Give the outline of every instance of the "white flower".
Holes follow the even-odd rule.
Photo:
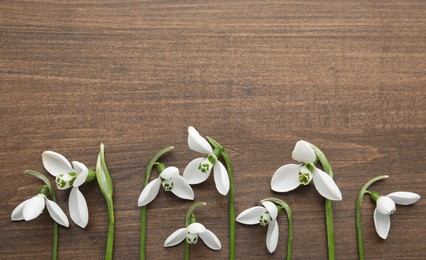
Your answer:
[[[198,184],[205,181],[209,176],[211,172],[212,168],[214,168],[214,176],[215,184],[217,189],[222,195],[226,195],[228,193],[230,185],[227,171],[223,164],[219,161],[208,141],[202,137],[194,127],[190,126],[188,129],[188,144],[190,149],[197,152],[201,153],[205,155],[204,157],[197,158],[190,162],[187,166],[184,171],[183,176],[190,184]]]
[[[271,182],[271,189],[278,192],[287,192],[297,188],[300,184],[306,185],[310,183],[312,179],[317,190],[323,197],[332,200],[342,200],[342,194],[332,178],[328,174],[314,166],[317,157],[316,156],[315,152],[310,143],[302,140],[297,142],[292,153],[292,158],[297,161],[303,164],[288,164],[281,167],[274,173]]]
[[[141,207],[146,205],[155,199],[159,191],[161,184],[165,191],[170,191],[180,198],[190,200],[194,200],[194,194],[192,189],[188,183],[183,177],[179,175],[179,170],[175,167],[166,167],[160,174],[158,178],[152,181],[144,188],[139,197],[138,202],[138,206]]]
[[[72,187],[69,198],[69,210],[71,218],[78,226],[85,228],[88,223],[89,215],[86,201],[82,193],[80,192],[78,187],[82,185],[86,180],[89,170],[85,165],[77,161],[73,161],[71,166],[70,162],[63,156],[61,154],[51,151],[45,151],[42,155],[42,159],[44,167],[51,175],[55,176],[58,189],[64,190]]]
[[[221,250],[221,243],[215,234],[209,230],[205,228],[202,224],[198,223],[192,223],[186,228],[181,228],[172,233],[166,240],[163,247],[170,247],[178,244],[186,239],[186,242],[190,244],[196,244],[200,237],[206,245],[210,248],[214,250]]]
[[[278,243],[279,231],[278,224],[276,220],[278,214],[278,210],[276,205],[273,202],[267,201],[262,202],[263,207],[261,206],[257,206],[247,209],[240,213],[236,219],[236,221],[245,224],[250,225],[259,224],[263,226],[268,226],[266,241],[266,245],[269,252],[272,253],[274,252],[276,248]]]
[[[395,204],[404,205],[409,205],[414,203],[420,199],[420,197],[418,194],[410,192],[395,192],[389,194],[385,196],[381,196],[377,199],[376,203],[376,207],[374,213],[374,221],[377,234],[382,238],[385,239],[387,238],[390,228],[390,217],[396,210]]]
[[[56,202],[48,199],[45,195],[41,193],[37,195],[20,203],[13,211],[10,218],[14,221],[24,220],[28,221],[34,219],[40,215],[43,211],[46,205],[50,216],[59,224],[68,227],[69,223],[68,219],[65,214]]]

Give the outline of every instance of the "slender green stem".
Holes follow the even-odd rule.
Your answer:
[[[187,227],[192,223],[196,222],[196,219],[194,214],[193,213],[196,207],[200,206],[204,206],[207,204],[204,202],[198,201],[200,202],[195,202],[188,210],[185,219],[185,227]],[[185,249],[184,258],[185,260],[189,260],[190,258],[190,244],[185,240]]]
[[[326,222],[327,234],[328,250],[328,254],[329,260],[334,260],[335,258],[335,244],[334,233],[333,216],[332,201],[328,199],[325,199],[325,208]],[[324,171],[325,172],[332,178],[334,178],[334,174],[331,166],[328,160],[323,152],[317,147],[311,144],[315,151],[317,155],[318,159],[322,166]]]
[[[141,229],[140,250],[140,260],[145,260],[146,258],[146,243],[147,221],[147,206],[143,206],[141,209]],[[154,167],[157,163],[157,161],[161,156],[175,148],[171,146],[162,149],[154,155],[148,164],[145,172],[144,181],[144,187],[148,186],[150,176]]]
[[[283,208],[284,208],[287,214],[288,218],[288,234],[287,253],[287,260],[291,260],[292,256],[292,252],[293,232],[293,218],[291,210],[288,204],[282,200],[275,198],[267,198],[263,200],[260,202],[269,201],[273,202],[279,205]]]
[[[364,194],[368,194],[372,193],[366,190],[371,186],[371,185],[380,180],[385,179],[389,177],[388,175],[381,175],[383,176],[378,176],[368,181],[361,189],[358,195],[356,203],[356,229],[357,233],[358,251],[359,258],[360,260],[364,260],[364,255],[363,240],[362,236],[361,215],[361,205],[363,200]]]
[[[42,174],[36,171],[30,170],[26,170],[25,173],[35,177],[41,180],[45,183],[45,187],[47,187],[50,195],[53,201],[57,203],[56,196],[56,195],[53,187],[48,179]],[[58,224],[55,220],[54,223],[53,244],[52,258],[53,260],[57,260],[58,256],[58,252],[59,234],[59,226]]]
[[[231,160],[225,148],[216,141],[210,137],[207,137],[207,139],[214,148],[220,147],[222,151],[222,156],[226,164],[229,178],[230,185],[229,194],[229,260],[235,260],[235,240],[236,236],[235,217],[235,202],[234,179],[233,168]]]
[[[110,260],[112,259],[113,253],[114,233],[114,226],[115,222],[114,215],[114,210],[112,200],[108,202],[107,201],[108,211],[108,235],[107,242],[105,259]]]

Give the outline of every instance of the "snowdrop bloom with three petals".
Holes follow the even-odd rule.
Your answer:
[[[374,221],[377,234],[382,238],[385,239],[387,238],[390,228],[390,217],[396,210],[395,204],[404,205],[409,205],[414,203],[420,199],[420,197],[418,194],[410,192],[394,192],[384,196],[380,196],[377,198],[375,211],[374,212]]]
[[[261,202],[263,206],[257,206],[247,209],[240,213],[236,219],[236,221],[245,224],[250,225],[259,224],[263,226],[268,226],[266,241],[266,245],[269,252],[272,253],[274,252],[278,244],[279,232],[278,224],[276,219],[278,216],[278,210],[276,205],[272,202],[268,201]]]
[[[214,233],[207,229],[201,224],[196,222],[191,224],[186,228],[181,228],[172,233],[166,240],[163,247],[169,247],[174,246],[180,243],[184,240],[189,244],[196,244],[199,238],[210,248],[214,250],[221,250],[221,242]]]
[[[183,177],[179,175],[179,170],[175,167],[166,167],[160,174],[158,178],[152,181],[144,188],[139,197],[138,202],[138,206],[141,207],[146,205],[155,199],[159,191],[161,184],[165,191],[170,191],[180,198],[190,200],[194,200],[194,194],[192,189],[188,183]]]
[[[45,151],[42,155],[42,159],[44,167],[51,175],[55,176],[58,189],[64,190],[72,187],[69,198],[69,210],[71,218],[78,226],[85,228],[88,223],[89,214],[86,201],[83,195],[79,190],[79,187],[85,182],[89,172],[88,168],[83,164],[74,160],[71,165],[69,161],[65,157],[58,153],[51,151]]]
[[[224,165],[219,161],[212,148],[208,141],[200,135],[198,131],[194,127],[190,126],[188,129],[188,144],[190,149],[197,152],[201,153],[205,155],[204,157],[197,158],[190,162],[187,166],[184,171],[183,176],[190,184],[198,184],[204,182],[209,176],[213,167],[214,172],[214,176],[215,184],[217,189],[222,195],[226,195],[229,191],[230,185],[228,173]]]
[[[342,200],[342,194],[332,178],[325,172],[315,167],[314,163],[316,162],[317,158],[316,154],[311,144],[302,140],[297,142],[292,153],[292,158],[302,164],[288,164],[281,167],[274,173],[271,182],[271,189],[277,192],[287,192],[292,190],[301,185],[308,185],[312,179],[317,190],[322,196],[328,199],[337,201]]]
[[[24,220],[28,221],[34,219],[40,215],[43,211],[46,206],[50,215],[58,224],[68,227],[69,223],[68,219],[65,214],[62,210],[58,205],[58,204],[53,201],[48,199],[44,194],[41,193],[37,195],[20,203],[13,211],[10,218],[14,221]]]

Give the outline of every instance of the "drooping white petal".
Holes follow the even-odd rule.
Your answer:
[[[312,148],[311,144],[303,140],[299,140],[296,144],[294,149],[292,153],[292,158],[297,161],[300,162],[304,162],[311,163],[315,162],[316,158],[316,155],[313,148]]]
[[[194,193],[191,187],[188,183],[183,177],[178,174],[175,174],[172,178],[173,186],[174,186],[172,190],[170,191],[173,193],[177,196],[183,199],[192,200],[194,199]]]
[[[75,224],[76,224],[82,228],[84,228],[87,226],[89,218],[89,214],[88,210],[87,203],[83,195],[79,190],[77,187],[73,187],[70,193],[69,200],[69,210],[71,218]]]
[[[374,212],[374,221],[377,234],[382,238],[385,239],[387,238],[390,228],[390,216],[386,214],[382,214],[378,211],[377,207]]]
[[[267,211],[266,208],[265,208],[261,206],[255,206],[245,210],[238,215],[236,219],[237,222],[244,224],[251,225],[258,224],[259,222],[259,217]]]
[[[46,206],[49,213],[52,218],[53,219],[59,224],[64,226],[67,227],[69,226],[69,222],[67,217],[65,213],[63,211],[58,205],[57,203],[53,201],[46,198]]]
[[[179,174],[179,169],[176,167],[171,166],[166,168],[160,173],[160,177],[164,179],[168,179],[172,178],[175,174]]]
[[[199,169],[199,167],[200,163],[203,162],[204,158],[200,157],[202,158],[197,158],[190,162],[186,167],[184,171],[183,176],[188,182],[190,185],[197,184],[204,182],[209,176],[211,171],[204,173]]]
[[[394,192],[389,194],[386,196],[390,198],[397,204],[404,205],[408,205],[412,204],[416,202],[420,199],[420,196],[418,194],[410,192]]]
[[[141,207],[146,205],[152,201],[153,200],[154,200],[158,193],[161,185],[161,180],[162,179],[158,178],[148,183],[148,184],[143,190],[140,195],[138,199],[138,206]]]
[[[22,220],[24,219],[23,212],[25,206],[30,199],[31,201],[31,198],[22,202],[15,208],[11,214],[11,218],[13,221],[17,221]]]
[[[381,196],[376,200],[377,209],[381,214],[390,215],[394,213],[396,209],[396,206],[394,201],[390,198],[386,196]]]
[[[342,195],[338,187],[332,178],[326,173],[319,169],[315,168],[313,174],[313,178],[314,184],[318,192],[324,197],[331,200],[338,201],[342,200]]]
[[[208,154],[213,152],[212,148],[206,139],[202,137],[194,127],[190,126],[188,128],[188,145],[191,150],[204,154]]]
[[[218,160],[214,166],[214,178],[216,187],[220,194],[225,195],[229,192],[230,185],[229,178],[227,170],[224,166],[220,161],[219,162]]]
[[[42,155],[42,161],[45,168],[50,174],[56,177],[57,176],[61,174],[67,173],[74,172],[74,170],[71,166],[70,162],[62,155],[58,153],[51,151],[44,151]]]
[[[199,236],[208,247],[214,250],[220,250],[221,248],[221,243],[217,236],[214,233],[207,229],[205,229],[205,231],[199,233]]]
[[[188,232],[193,234],[197,234],[205,231],[207,229],[200,223],[195,222],[195,223],[190,224],[187,228]]]
[[[287,192],[292,190],[296,188],[300,185],[299,178],[299,170],[301,166],[296,164],[288,164],[279,168],[274,174],[271,180],[271,189],[277,192]]]
[[[276,220],[272,220],[268,225],[268,229],[267,233],[266,242],[267,248],[270,253],[272,253],[274,252],[276,248],[278,243],[279,231],[278,224]]]
[[[278,211],[276,206],[273,202],[269,201],[265,201],[263,202],[262,203],[262,204],[266,209],[273,220],[277,218],[278,214]]]
[[[166,240],[164,244],[164,247],[170,247],[178,244],[181,242],[186,238],[187,232],[186,228],[181,228],[172,233]]]
[[[34,198],[29,199],[24,207],[23,212],[23,216],[26,221],[32,220],[33,219],[37,217],[43,212],[45,205],[45,195],[39,194],[38,195],[33,197]]]
[[[83,184],[86,180],[88,175],[89,170],[88,169],[84,164],[77,161],[73,161],[72,164],[74,168],[78,175],[76,179],[74,180],[73,187],[78,187]]]

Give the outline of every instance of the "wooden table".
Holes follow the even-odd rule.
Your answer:
[[[330,1],[23,1],[5,0],[0,4],[0,175],[2,179],[0,193],[0,259],[49,259],[51,255],[53,224],[47,212],[31,222],[12,222],[9,215],[20,202],[36,194],[42,182],[23,173],[27,168],[47,173],[42,167],[41,152],[51,150],[94,167],[100,143],[105,143],[107,164],[113,179],[116,221],[115,259],[138,259],[140,216],[137,200],[142,188],[145,167],[155,152],[168,145],[175,145],[175,151],[162,160],[169,165],[175,165],[182,171],[189,161],[199,155],[187,147],[187,127],[192,124],[204,135],[211,135],[228,148],[235,167],[236,213],[240,212],[267,197],[278,197],[288,202],[294,213],[294,259],[327,259],[324,202],[311,184],[284,195],[270,190],[270,179],[277,168],[292,161],[291,152],[297,140],[304,139],[316,144],[326,153],[334,168],[337,182],[343,194],[343,201],[334,204],[337,259],[356,259],[355,202],[358,191],[366,181],[377,175],[389,174],[390,178],[375,185],[373,189],[384,194],[401,190],[415,192],[425,197],[426,183],[426,93],[425,89],[426,77],[426,3],[422,1]],[[365,198],[362,215],[366,259],[426,259],[426,202],[424,198],[412,206],[399,207],[392,217],[392,229],[386,242],[375,234],[373,219],[374,203]],[[106,204],[95,182],[81,188],[90,209],[90,224],[83,230],[72,223],[68,229],[60,228],[60,259],[102,259],[105,249],[107,222]],[[181,200],[161,190],[159,196],[148,208],[148,259],[180,259],[184,250],[183,244],[172,248],[162,248],[168,235],[181,226],[190,202]],[[191,259],[226,259],[228,255],[227,198],[215,191],[213,177],[206,182],[193,187],[198,200],[207,202],[208,206],[197,209],[197,219],[218,235],[224,247],[218,252],[210,250],[201,243],[191,248]],[[286,216],[279,216],[281,234],[277,251],[269,255],[265,245],[266,228],[237,224],[237,259],[284,259],[286,252]],[[68,191],[57,191],[60,206],[68,213]]]

